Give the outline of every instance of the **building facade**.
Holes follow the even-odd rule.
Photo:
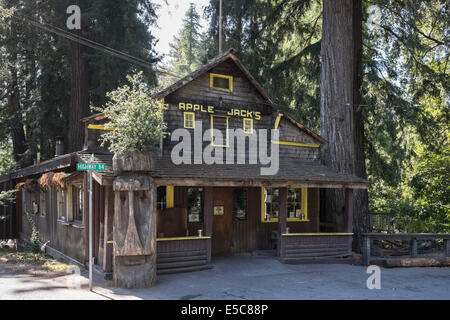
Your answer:
[[[368,188],[369,182],[356,176],[340,174],[321,164],[320,147],[327,143],[323,138],[280,110],[230,50],[156,95],[155,99],[163,99],[167,107],[164,116],[169,135],[161,139],[158,154],[151,156],[149,166],[140,170],[123,168],[132,158],[119,160],[97,141],[105,130],[106,117],[99,114],[85,118],[86,134],[84,150],[60,156],[0,178],[0,184],[5,190],[13,185],[20,190],[15,206],[16,231],[26,238],[34,225],[50,253],[63,255],[80,264],[85,264],[88,256],[88,182],[86,172],[76,172],[76,163],[86,163],[93,153],[95,163],[105,163],[105,171],[93,173],[93,199],[94,255],[96,264],[107,274],[116,274],[120,278],[129,273],[138,274],[137,279],[144,279],[146,272],[168,273],[201,270],[212,267],[215,255],[246,252],[263,253],[271,252],[282,262],[322,261],[351,257],[353,188]],[[321,220],[320,190],[326,188],[345,189],[346,204],[341,213],[343,223],[331,227]]]

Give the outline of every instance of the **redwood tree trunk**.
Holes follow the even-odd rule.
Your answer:
[[[323,0],[323,21],[321,51],[322,62],[321,77],[321,134],[328,142],[321,150],[323,163],[342,173],[353,174],[365,178],[364,149],[364,124],[362,114],[359,107],[354,106],[360,104],[361,64],[362,40],[361,35],[362,23],[361,0]],[[321,208],[324,219],[334,225],[334,231],[341,231],[344,221],[344,191],[337,189],[324,189]],[[366,231],[367,224],[368,202],[367,191],[359,191],[355,193],[353,222],[354,242],[354,249],[360,252],[360,233]]]
[[[82,149],[84,141],[84,127],[81,121],[82,118],[89,115],[89,71],[87,59],[85,55],[86,47],[76,42],[71,42],[71,92],[69,117],[68,148],[68,152],[74,152]],[[83,9],[86,9],[85,0],[73,0],[73,4],[80,6],[82,18],[83,16]],[[87,28],[83,22],[81,25],[81,30],[74,30],[74,34],[83,35],[83,28]]]

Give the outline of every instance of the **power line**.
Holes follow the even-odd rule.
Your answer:
[[[152,63],[124,52],[115,49],[73,33],[52,25],[37,21],[32,18],[22,14],[14,13],[11,17],[21,21],[25,20],[34,26],[42,30],[49,32],[78,43],[114,56],[145,68],[148,68],[158,73],[165,74],[176,78],[181,79],[187,76],[170,71],[164,70],[155,66],[156,58]],[[411,105],[407,106],[386,106],[389,108],[418,108],[433,107],[442,108],[440,107],[448,108],[445,106],[432,106]],[[275,103],[257,102],[257,103],[271,106],[286,110],[292,110],[292,107]],[[347,103],[343,105],[350,108],[350,106],[357,107],[376,107],[375,105],[359,104],[353,104]],[[241,101],[254,104],[256,101],[247,101],[243,100]],[[336,113],[329,115],[333,117],[341,111],[337,111]]]

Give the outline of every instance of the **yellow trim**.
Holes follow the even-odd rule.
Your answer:
[[[308,189],[306,188],[301,188],[301,212],[304,213],[305,217],[305,219],[309,221],[308,218]]]
[[[249,118],[243,118],[243,127],[244,133],[249,134],[253,134],[253,119]],[[250,123],[250,130],[248,131],[245,130],[245,125],[246,121],[249,121]]]
[[[225,75],[210,73],[210,88],[227,92],[232,92],[233,90],[233,78],[234,77]],[[213,85],[213,78],[215,77],[228,79],[229,81],[229,88],[231,89],[227,89],[215,87]]]
[[[286,218],[287,223],[288,222],[309,222],[308,216],[308,212],[307,197],[308,188],[301,188],[302,192],[301,193],[301,207],[302,213],[306,214],[305,215],[305,219],[297,218]],[[266,223],[277,222],[280,220],[277,218],[273,218],[269,220],[265,220],[265,213],[264,192],[264,187],[261,187],[261,222]]]
[[[229,118],[228,116],[220,115],[211,115],[211,145],[214,147],[229,147]],[[213,141],[213,121],[214,117],[222,117],[226,118],[226,126],[227,124],[226,133],[226,144],[224,145],[215,145]]]
[[[184,128],[191,129],[195,129],[195,113],[193,112],[184,112]],[[187,115],[191,115],[192,116],[192,120],[193,126],[191,127],[186,125],[186,117]]]
[[[286,234],[281,234],[284,236],[328,236],[340,236],[349,235],[353,235],[353,233],[290,233]]]
[[[112,131],[117,129],[114,127],[105,128],[105,127],[106,126],[102,125],[89,124],[88,127],[88,129],[99,130],[108,130]]]
[[[173,208],[174,206],[174,186],[166,186],[166,208]]]
[[[186,237],[178,237],[160,238],[155,239],[158,241],[171,241],[186,240],[190,240],[207,239],[211,239],[211,237],[209,236],[204,236],[200,237],[196,236],[190,236]]]
[[[279,125],[282,115],[283,114],[279,114],[277,117],[275,124],[274,130],[275,128],[275,130],[278,129]]]
[[[285,145],[295,146],[304,147],[319,148],[320,146],[321,145],[313,144],[308,144],[295,142],[287,141],[282,141],[272,140],[272,143],[276,144]]]

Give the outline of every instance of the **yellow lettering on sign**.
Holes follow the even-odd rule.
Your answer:
[[[214,113],[214,106],[208,106],[208,113]]]
[[[185,110],[185,103],[180,102],[179,105],[179,110]]]
[[[187,105],[186,103],[186,110],[192,110],[193,107],[192,104],[188,103]]]
[[[193,109],[195,111],[196,111],[200,110],[200,106],[198,104],[194,104]]]
[[[255,118],[256,120],[260,120],[261,118],[261,113],[259,112],[255,112]]]

